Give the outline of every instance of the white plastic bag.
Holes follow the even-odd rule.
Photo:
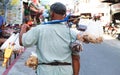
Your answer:
[[[88,35],[94,38],[93,39],[97,40],[95,41],[98,42],[98,43],[103,41],[103,30],[102,23],[99,21],[89,21],[88,25],[87,26],[86,34],[90,34]]]
[[[80,24],[88,26],[87,27],[87,28],[83,35],[87,35],[89,36],[88,40],[89,39],[93,40],[91,42],[97,43],[101,43],[103,40],[103,27],[102,22],[98,21],[95,21],[87,19],[81,19],[79,23]]]
[[[25,48],[22,46],[20,46],[19,41],[19,33],[15,34],[13,33],[2,45],[0,48],[2,50],[3,50],[8,47],[9,43],[12,44],[14,43],[15,44],[13,50],[19,50]]]
[[[4,51],[5,47],[6,49],[9,44],[10,43],[14,43],[14,42],[16,38],[15,39],[15,34],[13,33],[2,45],[0,48],[2,51],[3,49]]]
[[[104,36],[103,35],[103,29],[100,21],[89,21],[89,24],[88,22],[86,33],[90,34],[96,38]]]
[[[20,50],[24,48],[24,47],[19,44],[19,33],[18,33],[15,35],[16,39],[14,43],[15,43],[13,50]]]

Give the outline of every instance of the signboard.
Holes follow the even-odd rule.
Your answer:
[[[4,9],[3,4],[3,0],[0,0],[0,15],[4,16]]]
[[[6,14],[6,20],[7,24],[22,24],[23,18],[23,11],[22,13],[23,9],[23,4],[22,0],[10,0],[7,6],[7,11],[6,12],[7,16]]]

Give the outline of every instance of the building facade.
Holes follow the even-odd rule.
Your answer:
[[[105,20],[103,21],[107,23],[111,21],[110,11],[110,7],[108,3],[102,3],[101,0],[78,0],[79,2],[79,13],[82,14],[89,14],[87,15],[88,17],[90,13],[92,18],[93,16],[97,15],[101,15],[102,13],[102,19]]]

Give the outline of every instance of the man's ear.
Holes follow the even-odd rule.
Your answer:
[[[52,19],[53,16],[54,18],[54,12],[52,12],[50,14]]]
[[[66,16],[66,14],[64,14],[63,17],[64,19]]]

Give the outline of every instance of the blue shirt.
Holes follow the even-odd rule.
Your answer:
[[[0,28],[5,22],[5,21],[4,17],[0,16]],[[2,32],[1,28],[0,31],[1,32]]]
[[[2,26],[5,22],[5,18],[2,16],[0,16],[0,26]]]

